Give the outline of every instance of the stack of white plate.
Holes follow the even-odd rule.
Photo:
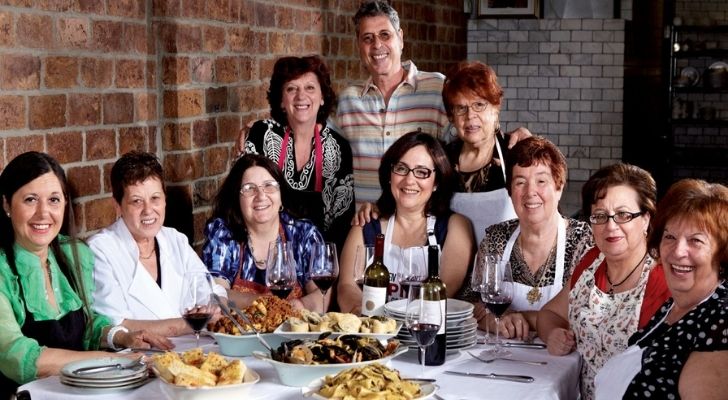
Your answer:
[[[447,326],[446,343],[448,352],[466,349],[472,347],[476,344],[477,336],[477,322],[473,315],[474,306],[470,303],[455,299],[447,299],[446,322]],[[404,323],[406,311],[406,300],[397,300],[384,305],[386,315],[396,320]],[[404,325],[397,336],[401,343],[413,347],[417,347],[416,341]]]
[[[142,364],[128,369],[118,369],[88,374],[74,373],[80,368],[121,364],[122,367],[131,365],[135,360],[127,358],[115,357],[103,357],[72,362],[67,364],[61,369],[60,380],[63,384],[80,388],[101,389],[112,389],[116,390],[134,388],[145,384],[149,378],[149,374],[146,365]]]

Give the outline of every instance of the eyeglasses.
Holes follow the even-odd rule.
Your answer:
[[[376,36],[381,42],[388,42],[393,38],[393,33],[389,31],[382,31],[378,34],[368,33],[360,36],[359,40],[363,43],[369,45],[374,44]]]
[[[430,177],[431,173],[436,170],[420,166],[414,168],[410,168],[403,163],[399,163],[392,165],[391,172],[398,175],[403,176],[407,176],[411,171],[414,177],[418,179],[426,179]]]
[[[642,211],[633,213],[626,211],[622,211],[614,214],[610,215],[603,213],[599,213],[590,215],[589,218],[590,223],[598,225],[606,224],[610,218],[617,224],[624,224],[644,214],[646,212]]]
[[[481,112],[487,109],[489,103],[485,102],[475,102],[470,105],[453,105],[452,110],[453,114],[459,116],[467,114],[469,109],[471,109],[476,112]]]
[[[253,183],[249,183],[243,184],[240,190],[240,194],[245,197],[252,197],[258,194],[259,190],[267,194],[271,194],[279,191],[280,187],[279,183],[276,181],[266,181],[261,185],[257,185]]]

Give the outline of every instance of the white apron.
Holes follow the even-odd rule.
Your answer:
[[[491,225],[512,219],[517,218],[510,198],[506,189],[504,188],[486,192],[454,193],[450,205],[451,210],[467,217],[472,223],[476,239],[476,243],[480,243],[484,237],[485,229]],[[506,171],[505,163],[498,140],[495,141],[496,149],[500,158],[502,171],[505,182]]]
[[[402,248],[392,243],[396,214],[394,214],[388,222],[384,240],[384,251],[383,260],[388,269],[390,274],[389,301],[398,300],[400,296],[400,290],[398,277],[399,267],[402,263]],[[436,220],[435,216],[431,215],[427,217],[427,229],[428,245],[438,245],[434,232]],[[428,247],[423,245],[423,254],[427,257]],[[427,258],[424,260],[425,270],[427,270]]]
[[[560,216],[557,231],[556,258],[554,284],[538,288],[520,283],[514,282],[513,298],[510,309],[514,311],[539,311],[548,301],[559,293],[563,286],[564,266],[566,239],[566,223],[564,218]],[[513,247],[520,233],[520,223],[511,236],[504,249],[502,260],[510,260]],[[549,268],[545,264],[543,268]]]

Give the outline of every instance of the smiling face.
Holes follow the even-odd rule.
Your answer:
[[[499,107],[488,103],[488,101],[472,93],[458,93],[453,99],[452,108],[455,109],[459,106],[467,106],[469,107],[466,113],[462,115],[453,115],[451,121],[457,130],[458,136],[461,140],[472,145],[476,145],[482,141],[490,139],[494,137],[496,124],[498,120],[499,111]],[[472,106],[475,103],[481,103],[488,104],[484,110],[479,112],[474,110]]]
[[[423,211],[429,201],[435,187],[436,172],[433,170],[428,178],[421,179],[415,177],[411,170],[407,175],[403,176],[390,172],[390,188],[395,201],[397,210]],[[409,168],[423,167],[432,170],[435,168],[432,158],[424,145],[417,145],[409,150],[400,158],[399,163],[401,163]]]
[[[166,198],[161,181],[155,177],[150,177],[143,181],[124,187],[124,193],[120,204],[117,204],[118,211],[126,226],[135,240],[139,242],[144,240],[153,239],[159,231],[164,223],[166,206]]]
[[[558,205],[564,188],[558,188],[554,179],[550,168],[542,163],[538,163],[527,167],[516,165],[512,166],[511,200],[515,211],[521,223],[537,224],[550,221],[553,216],[558,213]]]
[[[633,256],[634,252],[639,251],[640,255],[646,250],[646,233],[649,226],[650,215],[645,213],[621,225],[617,224],[610,217],[605,224],[591,224],[595,242],[597,246],[609,260],[626,260]],[[607,188],[605,196],[591,206],[591,214],[604,213],[610,215],[623,211],[635,213],[640,211],[637,192],[629,186],[623,185],[618,185]]]
[[[239,199],[241,212],[246,226],[268,223],[278,218],[278,213],[282,204],[280,190],[270,193],[265,193],[261,188],[265,182],[275,181],[275,179],[264,167],[254,166],[247,169],[244,173],[240,185],[251,184],[258,186],[258,189],[253,196],[247,197],[240,194]]]
[[[387,16],[376,16],[362,19],[359,26],[358,44],[360,59],[372,77],[383,76],[388,77],[401,73],[401,58],[403,47],[403,34],[402,30],[396,31]]]
[[[298,78],[292,80],[283,85],[281,107],[285,110],[287,117],[289,123],[306,123],[315,122],[318,111],[323,104],[323,97],[321,87],[317,77],[313,72],[306,72]]]
[[[10,215],[16,242],[25,249],[38,255],[43,258],[47,255],[48,246],[60,231],[63,224],[66,202],[60,181],[54,173],[48,172],[38,177],[21,187],[12,195],[10,203],[4,202],[4,208]]]
[[[714,289],[719,280],[720,265],[716,256],[716,247],[717,241],[714,236],[688,219],[676,217],[669,220],[666,224],[661,239],[659,249],[667,284],[673,296],[685,296],[694,301],[699,301]]]

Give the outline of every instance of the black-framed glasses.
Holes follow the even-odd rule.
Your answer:
[[[398,175],[403,176],[407,176],[411,171],[414,177],[418,179],[428,179],[435,170],[420,166],[410,168],[405,164],[400,162],[392,165],[391,172]]]
[[[633,213],[626,211],[622,211],[611,215],[604,213],[598,213],[590,215],[589,218],[590,223],[598,225],[606,224],[610,218],[617,224],[624,224],[644,214],[646,212],[642,211]]]
[[[462,116],[468,113],[470,108],[476,112],[481,112],[487,109],[489,103],[485,102],[475,102],[469,105],[460,105],[460,104],[452,106],[452,111],[454,115]]]
[[[240,190],[240,194],[245,197],[251,197],[256,196],[259,190],[266,194],[270,194],[280,191],[280,184],[276,181],[264,181],[261,185],[257,185],[253,183],[246,183],[242,185]]]

